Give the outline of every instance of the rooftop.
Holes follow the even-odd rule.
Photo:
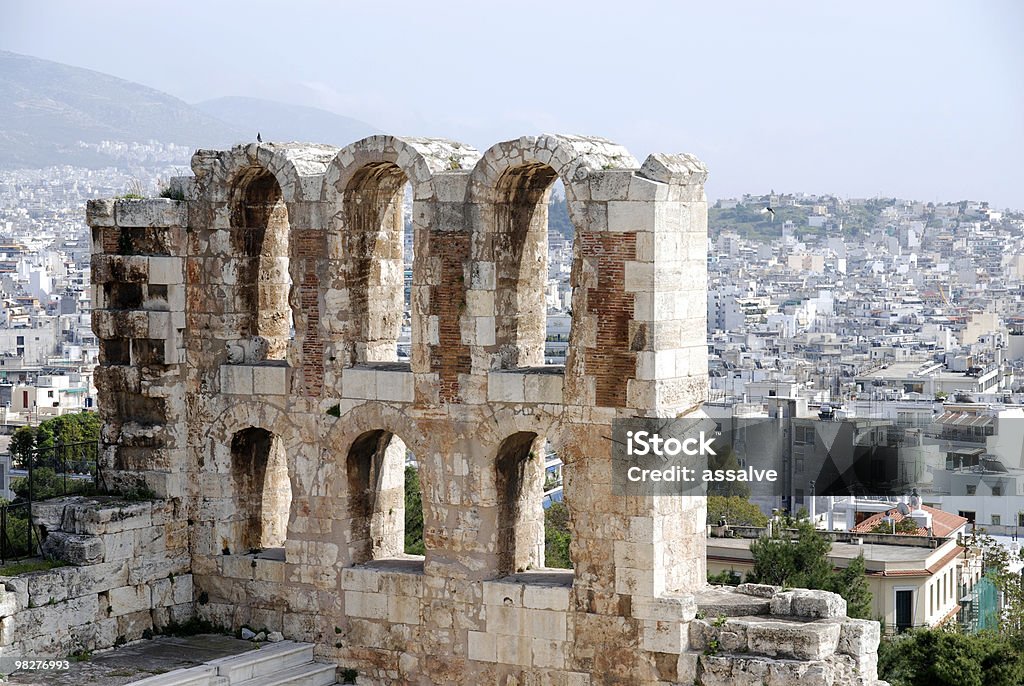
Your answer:
[[[943,568],[954,558],[965,550],[952,539],[940,540],[937,548],[870,543],[858,544],[834,542],[828,557],[835,567],[844,568],[853,560],[863,553],[868,576],[923,576],[930,575]],[[753,559],[750,550],[751,538],[712,538],[707,539],[707,559],[752,564]]]

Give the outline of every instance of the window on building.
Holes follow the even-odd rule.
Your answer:
[[[969,495],[975,495],[976,493],[976,485],[971,484],[966,486],[966,494]]]
[[[973,511],[962,511],[957,511],[959,516],[967,519],[970,524],[975,522],[976,513]]]
[[[1001,516],[996,514],[995,514],[991,516],[991,524],[997,526],[1001,525]]]
[[[992,486],[992,496],[1003,496],[1002,484]]]

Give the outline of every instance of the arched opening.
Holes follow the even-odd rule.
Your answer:
[[[285,358],[289,341],[293,334],[292,312],[289,303],[291,280],[289,270],[289,217],[280,186],[273,174],[262,167],[252,166],[239,173],[233,185],[231,199],[231,246],[235,259],[235,307],[240,317],[238,334],[241,339],[264,339],[266,343],[247,347],[249,360],[268,359],[279,360]]]
[[[356,438],[349,450],[346,463],[351,556],[353,563],[360,564],[370,561],[422,554],[422,509],[418,501],[419,481],[415,457],[399,437],[385,430],[376,430],[363,433]],[[418,521],[419,533],[408,531],[409,515],[413,515],[413,527]],[[412,507],[407,511],[407,503]]]
[[[413,226],[413,196],[411,182],[404,185],[402,221],[403,227],[402,244],[403,304],[403,312],[397,344],[397,359],[402,362],[410,362],[412,354],[412,287],[415,244]]]
[[[549,232],[549,202],[558,177],[554,168],[542,163],[528,163],[506,170],[496,186],[494,252],[496,275],[495,330],[499,369],[512,369],[563,363],[568,340],[568,309],[565,293],[569,288],[574,230],[568,220],[564,192],[555,202],[557,225]],[[554,332],[549,331],[549,324],[558,324]],[[549,322],[549,313],[559,318]]]
[[[228,552],[239,553],[283,547],[286,538],[291,499],[291,491],[285,450],[279,437],[262,428],[248,428],[234,434],[231,441],[231,473],[237,517],[234,540],[234,549],[229,548]]]
[[[571,301],[572,293],[571,276],[575,230],[570,218],[564,185],[559,177],[552,186],[548,202],[547,235],[548,272],[545,290],[545,304],[547,311],[545,330],[544,362],[549,365],[565,365],[571,324]]]
[[[544,554],[543,563],[546,568],[571,569],[569,517],[568,509],[564,501],[563,463],[550,441],[545,441],[543,451],[544,479],[542,493],[542,505],[544,512]]]
[[[406,237],[406,191],[408,180],[404,172],[394,163],[384,162],[364,166],[354,174],[344,190],[343,197],[346,227],[343,238],[350,261],[347,281],[352,309],[355,315],[354,327],[356,363],[397,361],[399,357],[399,340],[409,307],[409,292],[411,288],[412,236]],[[410,289],[406,288],[406,264],[408,258]],[[411,194],[408,215],[411,228]]]
[[[545,440],[532,432],[518,432],[505,439],[498,448],[495,465],[495,483],[498,501],[497,526],[497,573],[502,576],[544,567],[544,521],[543,492],[545,469],[544,451]]]

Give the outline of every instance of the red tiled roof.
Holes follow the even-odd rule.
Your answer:
[[[921,509],[932,515],[932,535],[941,538],[947,537],[967,523],[967,519],[923,504]],[[899,512],[896,507],[885,512],[877,513],[866,519],[852,529],[853,533],[868,533],[887,516],[898,523],[908,517]],[[916,531],[904,533],[899,531],[897,535],[928,536],[928,530],[919,527]]]

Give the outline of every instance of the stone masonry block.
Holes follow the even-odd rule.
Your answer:
[[[808,623],[769,621],[748,622],[746,631],[749,651],[754,654],[793,659],[810,660],[824,659],[835,653],[839,641],[840,627],[839,623],[822,621]],[[734,622],[729,621],[726,627]]]
[[[342,371],[342,397],[372,400],[377,400],[377,382],[375,370],[354,368],[347,368]]]
[[[524,401],[530,403],[562,404],[563,400],[563,392],[564,376],[560,374],[529,374],[524,376]]]
[[[141,584],[134,586],[127,586],[111,589],[108,596],[110,611],[109,616],[116,617],[136,612],[147,611],[151,608],[152,593],[148,584]]]
[[[288,393],[288,368],[280,365],[255,366],[252,368],[253,380],[253,393],[258,396],[269,395],[284,395]]]
[[[167,199],[149,199],[145,200],[118,200],[115,204],[115,216],[118,225],[124,227],[159,227],[182,226],[187,225],[187,207],[185,203]]]
[[[110,199],[96,199],[87,201],[86,210],[86,223],[91,226],[96,227],[108,227],[115,226],[114,207],[114,200]],[[102,245],[98,249],[95,245],[93,252],[102,252]]]
[[[568,610],[570,590],[568,587],[543,586],[526,584],[523,588],[523,607],[530,609],[552,610],[564,612]]]
[[[525,401],[525,380],[523,374],[508,372],[490,372],[488,376],[488,384],[487,399],[491,402],[516,402],[521,403]]]
[[[848,619],[842,623],[837,651],[847,655],[856,656],[877,652],[880,638],[880,625],[878,621],[859,619]]]
[[[620,201],[608,201],[608,231],[616,232],[650,231],[654,229],[655,211],[651,203],[635,201]]]
[[[771,614],[776,615],[788,615],[797,617],[820,618],[826,618],[845,617],[847,608],[846,601],[837,594],[825,591],[809,590],[804,589],[784,592],[774,596],[771,601]]]
[[[677,654],[686,649],[688,645],[688,629],[687,624],[679,621],[648,621],[644,623],[641,644],[643,649],[651,652],[670,653]]]
[[[516,607],[522,607],[524,603],[524,597],[525,591],[528,587],[521,584],[504,582],[484,581],[482,585],[483,601],[485,605]]]
[[[353,617],[378,620],[388,620],[388,597],[382,594],[353,591],[346,591],[344,598],[346,615]]]
[[[375,375],[376,386],[375,397],[379,400],[405,402],[414,402],[414,381],[412,372],[376,370]]]
[[[253,368],[248,365],[223,365],[220,367],[221,383],[221,392],[226,394],[237,395],[253,395]]]
[[[183,268],[183,262],[182,258],[174,257],[166,257],[152,256],[148,258],[149,266],[149,283],[163,285],[175,285],[184,283]]]
[[[495,662],[497,659],[497,637],[493,634],[475,631],[468,632],[468,657],[472,660],[487,662]]]

